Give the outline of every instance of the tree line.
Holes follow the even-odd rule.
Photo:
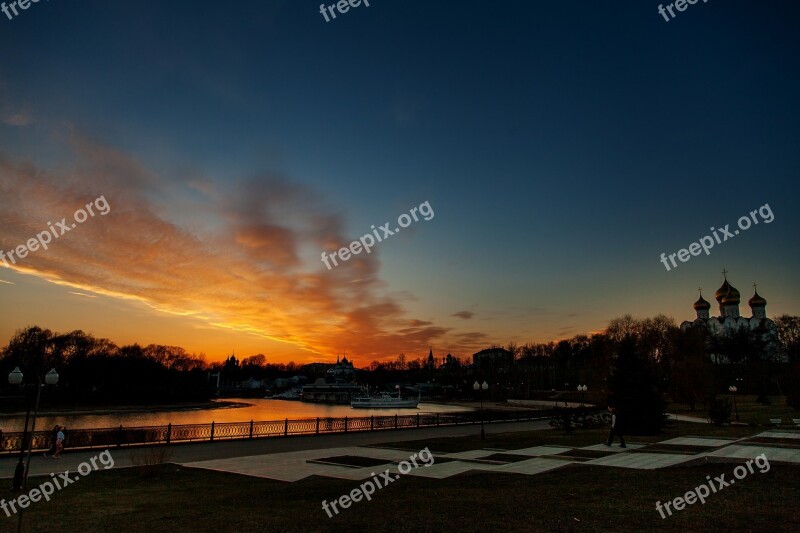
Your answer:
[[[703,409],[734,382],[742,394],[756,394],[766,402],[770,395],[783,394],[791,404],[800,407],[800,317],[785,315],[776,318],[777,340],[766,343],[764,330],[743,328],[728,335],[713,338],[705,329],[692,328],[682,331],[672,319],[663,315],[642,319],[626,315],[611,320],[604,332],[551,342],[519,345],[512,342],[501,348],[510,352],[512,364],[500,361],[474,368],[468,359],[423,356],[409,361],[404,353],[392,361],[377,361],[358,371],[357,382],[378,387],[393,383],[425,383],[431,393],[444,398],[473,397],[472,383],[477,380],[490,384],[488,399],[549,399],[554,391],[572,391],[578,399],[577,385],[588,386],[584,398],[600,404],[615,396],[622,398],[634,390]],[[79,330],[61,334],[34,326],[17,331],[0,353],[0,368],[6,375],[18,365],[30,381],[36,373],[56,368],[60,376],[59,385],[48,398],[63,403],[155,403],[208,400],[214,393],[208,374],[219,372],[226,383],[249,379],[266,380],[303,375],[311,381],[324,376],[325,366],[269,363],[265,354],[252,355],[239,360],[232,356],[221,362],[209,363],[203,354],[196,355],[176,346],[130,344],[122,347]],[[788,362],[775,362],[780,354],[788,356]],[[723,356],[725,364],[713,362]]]

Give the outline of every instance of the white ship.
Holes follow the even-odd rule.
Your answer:
[[[396,394],[384,393],[378,396],[372,396],[354,397],[351,401],[351,408],[367,408],[371,409],[382,408],[417,408],[420,401],[420,397],[403,399],[398,391]]]

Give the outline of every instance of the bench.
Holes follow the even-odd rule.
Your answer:
[[[800,419],[792,419],[792,420],[796,427],[800,427]]]
[[[778,418],[771,418],[769,420],[771,424],[777,427],[777,426],[781,425],[782,421],[782,419]]]

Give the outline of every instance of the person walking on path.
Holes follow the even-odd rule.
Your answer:
[[[62,450],[63,452],[63,445],[65,437],[61,427],[59,426],[56,439],[56,451],[52,458],[58,458]]]
[[[44,456],[47,457],[56,453],[57,449],[57,443],[58,433],[61,429],[58,424],[53,427],[51,431],[51,436],[50,440],[51,442],[51,446],[48,451],[44,453]]]
[[[612,405],[608,405],[608,409],[611,414],[611,425],[607,441],[605,444],[610,447],[612,445],[613,441],[615,435],[619,437],[620,441],[620,448],[627,448],[621,431],[620,430],[620,425],[618,419],[616,407]]]

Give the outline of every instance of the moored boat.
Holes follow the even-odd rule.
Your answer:
[[[395,394],[384,393],[378,396],[370,396],[354,397],[351,401],[351,408],[367,408],[371,409],[382,408],[417,408],[420,400],[419,397],[415,398],[402,398],[399,393]]]

